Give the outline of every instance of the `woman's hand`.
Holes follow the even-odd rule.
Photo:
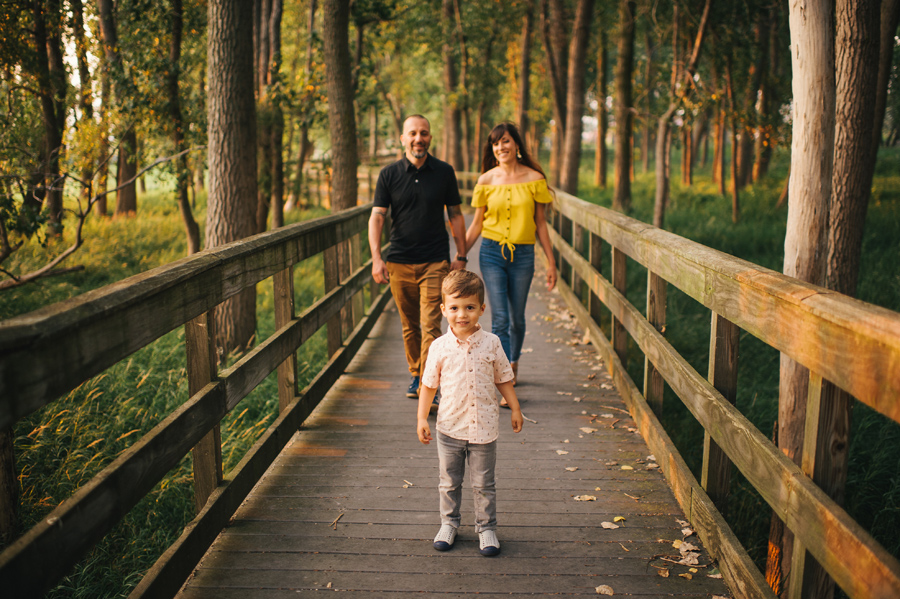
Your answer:
[[[556,285],[558,276],[557,271],[554,264],[550,263],[547,273],[547,290],[552,291]]]

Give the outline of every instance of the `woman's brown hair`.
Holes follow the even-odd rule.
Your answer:
[[[483,153],[482,172],[486,172],[499,164],[493,153],[492,145],[503,137],[504,134],[509,134],[516,145],[519,153],[518,159],[520,163],[538,172],[546,179],[546,175],[536,160],[534,160],[528,152],[524,143],[515,124],[510,122],[504,122],[495,126],[490,133],[484,147]]]

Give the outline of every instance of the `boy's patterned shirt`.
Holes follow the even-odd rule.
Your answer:
[[[483,330],[479,324],[477,330],[464,341],[459,340],[451,330],[434,341],[430,348],[422,383],[431,388],[441,387],[442,396],[437,416],[437,430],[447,436],[477,444],[491,443],[499,436],[499,408],[494,385],[513,380],[513,373],[509,362],[503,351],[499,337]]]

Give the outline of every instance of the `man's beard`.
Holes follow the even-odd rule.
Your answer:
[[[410,153],[413,157],[418,159],[423,158],[427,156],[427,147],[410,147]]]

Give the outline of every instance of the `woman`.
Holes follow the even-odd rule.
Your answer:
[[[535,244],[538,240],[548,260],[547,289],[552,290],[558,279],[546,222],[545,208],[552,200],[543,171],[527,152],[517,128],[512,123],[501,123],[492,130],[484,147],[482,172],[473,191],[472,205],[476,211],[466,237],[467,248],[471,248],[480,235],[484,237],[480,249],[479,264],[486,288],[492,316],[492,332],[498,336],[516,377],[526,328],[525,307],[534,272]]]

